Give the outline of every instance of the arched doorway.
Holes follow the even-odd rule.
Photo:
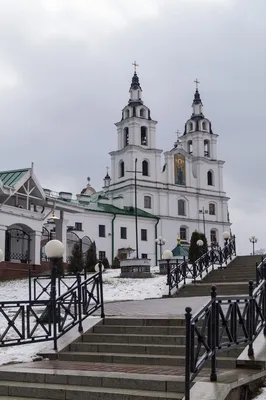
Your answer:
[[[8,261],[13,262],[30,263],[31,238],[30,233],[33,231],[28,226],[17,224],[18,225],[13,225],[9,227],[6,231],[5,259]]]
[[[68,263],[75,245],[78,244],[80,245],[81,249],[84,259],[85,259],[87,251],[88,251],[92,243],[91,239],[87,236],[85,236],[82,238],[80,238],[74,231],[71,231],[67,232],[67,240],[66,259]]]

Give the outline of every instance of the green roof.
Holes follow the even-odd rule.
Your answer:
[[[30,170],[30,168],[26,168],[26,169],[13,170],[5,171],[0,171],[0,179],[5,186],[14,187],[19,180]]]
[[[110,204],[106,204],[93,202],[88,203],[85,208],[90,211],[102,212],[116,214],[132,216],[135,216],[135,208],[133,207],[125,207],[121,209]],[[137,215],[141,217],[152,218],[156,218],[154,215],[140,209],[137,209]]]
[[[178,257],[185,257],[183,256],[187,257],[188,255],[188,251],[185,249],[179,244],[177,244],[177,246],[172,250],[173,256]]]

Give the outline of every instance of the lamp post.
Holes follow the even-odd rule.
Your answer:
[[[101,318],[105,318],[104,307],[103,290],[103,283],[102,274],[104,270],[104,267],[101,260],[95,265],[95,270],[96,274],[98,271],[99,275],[100,291],[101,310]]]
[[[162,259],[167,261],[167,278],[168,290],[168,295],[171,296],[171,283],[170,266],[170,261],[173,257],[173,255],[172,251],[168,250],[165,250],[162,255]]]
[[[137,157],[135,160],[134,167],[134,171],[125,171],[127,172],[134,173],[134,188],[135,206],[135,228],[136,246],[136,258],[139,259],[139,255],[138,236],[138,222],[137,203],[137,175],[138,173],[142,173],[142,171],[137,171]]]
[[[159,246],[160,246],[160,259],[162,259],[162,246],[165,245],[166,242],[165,239],[163,239],[160,235],[159,237],[155,239],[155,243]]]
[[[204,236],[206,236],[205,220],[205,214],[208,214],[208,210],[205,210],[205,209],[203,206],[201,210],[199,210],[199,214],[202,214],[203,216],[203,224],[204,232]]]
[[[258,241],[258,238],[254,237],[256,236],[251,236],[249,239],[249,240],[252,244],[253,248],[253,255],[255,255],[255,243],[259,242]]]
[[[223,233],[224,243],[225,247],[228,243],[228,241],[230,237],[230,233],[226,231],[224,232]]]
[[[53,322],[55,325],[59,316],[57,315],[56,308],[56,281],[57,267],[57,263],[62,257],[64,253],[64,246],[62,242],[58,240],[54,239],[49,241],[45,246],[45,251],[46,257],[52,262],[51,279],[50,303],[46,308],[44,312],[40,318],[41,322],[46,323]]]

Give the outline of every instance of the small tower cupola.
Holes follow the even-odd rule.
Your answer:
[[[134,75],[133,75],[131,84],[129,92],[130,92],[130,95],[129,104],[134,103],[143,104],[141,97],[142,95],[142,89],[139,82],[139,78],[136,71],[136,67],[139,65],[135,62],[133,63],[134,69]]]
[[[198,90],[198,85],[200,82],[196,79],[195,81],[196,85],[196,89],[193,102],[192,105],[193,110],[191,119],[192,118],[196,116],[200,116],[203,118],[204,118],[203,111],[203,105],[201,99],[200,94]]]
[[[103,187],[104,189],[109,188],[111,180],[111,179],[108,172],[109,168],[110,167],[106,167],[107,171],[106,175],[104,179],[104,185]]]

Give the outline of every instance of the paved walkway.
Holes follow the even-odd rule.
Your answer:
[[[210,296],[206,297],[196,297],[174,298],[154,299],[134,301],[122,301],[107,303],[105,305],[105,312],[106,316],[136,317],[154,317],[158,316],[163,317],[183,317],[185,313],[185,308],[189,306],[192,308],[192,313],[195,314],[203,306],[210,301]]]

